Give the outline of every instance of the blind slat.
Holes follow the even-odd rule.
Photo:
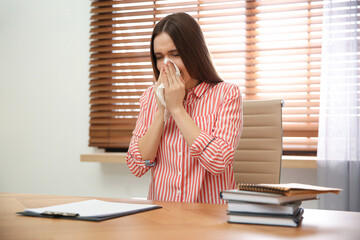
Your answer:
[[[181,11],[187,12],[197,20],[204,33],[212,58],[220,75],[224,80],[238,84],[242,90],[243,99],[264,99],[279,98],[284,99],[283,118],[284,151],[316,151],[319,108],[319,99],[321,72],[322,8],[322,0],[274,0],[252,1],[221,1],[214,0],[194,1],[162,1],[125,0],[121,1],[92,1],[90,32],[91,36],[90,53],[90,136],[89,145],[104,148],[122,148],[128,146],[139,110],[139,99],[144,90],[155,82],[151,66],[149,44],[153,27],[164,16],[171,13]]]

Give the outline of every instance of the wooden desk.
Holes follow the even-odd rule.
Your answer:
[[[250,239],[335,239],[339,240],[360,239],[360,213],[352,212],[332,211],[305,209],[303,224],[298,228],[237,224],[227,224],[226,205],[178,203],[143,201],[102,198],[104,200],[122,202],[138,202],[158,204],[164,208],[101,222],[93,222],[57,219],[51,219],[20,216],[15,213],[26,208],[35,208],[84,200],[92,198],[20,194],[2,194],[0,197],[0,240],[15,239],[85,239],[89,240],[122,239],[126,240],[149,239],[159,240],[164,239],[170,240],[177,239],[185,240],[194,239],[200,239],[204,240],[211,239],[223,240]]]

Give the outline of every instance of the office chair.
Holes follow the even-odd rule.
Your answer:
[[[243,105],[243,128],[240,142],[235,152],[233,169],[236,183],[274,183],[276,184],[280,182],[280,175],[282,152],[282,109],[283,101],[280,99],[275,99],[271,100],[244,100]]]

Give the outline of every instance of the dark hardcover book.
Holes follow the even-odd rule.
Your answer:
[[[253,203],[237,201],[228,201],[228,211],[233,212],[247,212],[251,213],[270,214],[279,214],[292,215],[298,210],[301,205],[302,201],[297,201],[295,202],[282,205]]]
[[[303,216],[302,216],[304,212],[303,208],[299,208],[293,215],[273,214],[259,214],[255,213],[237,212],[230,212],[228,213],[229,217],[228,222],[232,223],[253,224],[264,225],[283,226],[292,227],[298,227],[300,224],[303,218]]]

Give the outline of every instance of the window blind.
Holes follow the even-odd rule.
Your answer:
[[[149,46],[152,29],[161,18],[175,12],[186,12],[197,19],[203,31],[215,65],[221,77],[226,81],[238,84],[241,87],[244,99],[264,99],[279,98],[284,99],[283,118],[284,151],[316,152],[318,125],[320,80],[322,0],[296,0],[226,1],[205,0],[201,1],[183,0],[162,1],[124,0],[122,1],[93,1],[91,12],[90,102],[91,106],[90,119],[90,136],[89,145],[107,149],[116,148],[127,148],[134,128],[139,109],[139,99],[144,90],[155,83],[151,66]]]

